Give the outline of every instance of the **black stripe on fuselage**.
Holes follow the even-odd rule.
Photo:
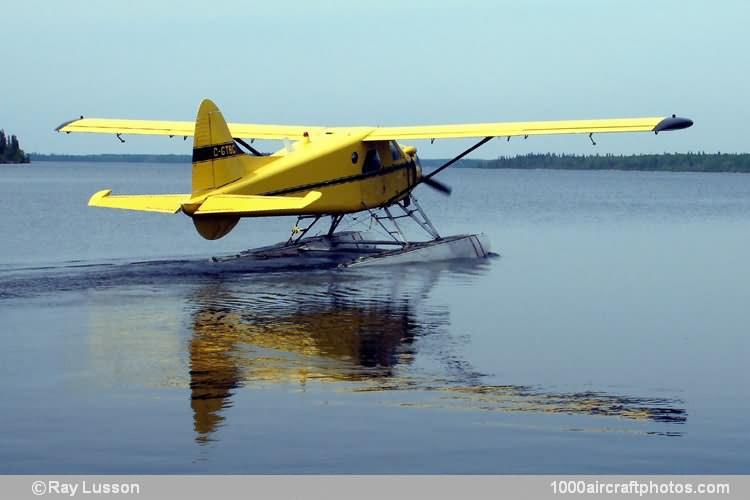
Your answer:
[[[320,188],[336,185],[359,181],[375,177],[387,175],[405,169],[412,167],[416,167],[414,160],[402,164],[384,167],[374,172],[336,178],[324,181],[291,187],[273,191],[262,193],[263,196],[277,196],[295,193],[297,192],[314,190]]]
[[[193,149],[192,158],[193,163],[222,159],[245,154],[233,141],[224,143],[200,147]]]

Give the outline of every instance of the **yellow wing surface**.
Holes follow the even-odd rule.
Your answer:
[[[235,195],[219,195],[209,196],[200,206],[194,215],[238,214],[267,215],[283,215],[297,212],[320,198],[322,194],[318,191],[310,191],[305,197],[277,196]]]
[[[88,205],[91,206],[156,212],[165,213],[176,213],[181,210],[182,204],[190,199],[191,195],[187,194],[147,195],[132,195],[110,196],[112,191],[108,189],[95,193],[90,199]]]
[[[111,196],[111,190],[103,190],[94,194],[89,201],[89,206],[167,213],[176,213],[183,209],[195,215],[243,214],[254,215],[276,215],[295,214],[301,209],[321,198],[321,193],[313,190],[303,197],[279,196],[261,196],[221,195],[209,196],[194,203],[190,194],[138,195],[125,195]],[[198,206],[197,210],[191,210],[190,206]]]
[[[138,120],[124,119],[80,118],[65,123],[56,128],[55,131],[69,133],[73,132],[145,135],[158,135],[190,137],[194,135],[195,122],[187,121]],[[288,125],[247,124],[227,123],[232,137],[239,138],[282,140],[286,138],[298,139],[303,137],[304,131],[311,134],[321,132],[325,127],[311,127]]]
[[[367,141],[388,140],[433,139],[493,137],[593,133],[631,132],[659,132],[663,130],[673,130],[692,126],[691,120],[673,116],[667,117],[626,118],[550,121],[508,122],[471,124],[386,127],[377,128],[367,137]]]
[[[594,133],[635,132],[656,132],[686,128],[692,125],[693,121],[672,115],[671,117],[654,117],[521,122],[507,122],[468,124],[385,127],[374,128],[364,141],[494,137]],[[171,121],[83,118],[66,122],[55,129],[59,132],[76,132],[179,136],[187,137],[194,135],[195,122],[186,121]],[[323,133],[347,133],[356,127],[334,127],[227,123],[232,137],[239,138],[282,140],[286,138],[301,139],[306,131],[312,135]]]

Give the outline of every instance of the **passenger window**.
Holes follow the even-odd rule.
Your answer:
[[[393,161],[397,161],[401,159],[402,157],[402,153],[400,148],[396,142],[394,141],[390,141],[389,144],[390,153]]]
[[[381,167],[381,161],[378,153],[376,149],[368,150],[363,166],[363,173],[368,174],[377,172]]]

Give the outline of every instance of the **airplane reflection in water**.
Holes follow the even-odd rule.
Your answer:
[[[202,288],[192,298],[193,336],[189,343],[191,402],[199,441],[203,441],[223,419],[219,414],[221,409],[229,405],[233,390],[246,383],[285,383],[305,386],[307,381],[342,382],[366,382],[395,376],[395,366],[410,363],[414,356],[414,339],[441,325],[418,324],[406,297],[391,302],[374,299],[357,302],[343,297],[335,289],[321,295],[294,294],[299,300],[279,305],[279,297],[248,296],[247,302],[241,301],[227,289],[220,286]]]
[[[457,371],[455,359],[448,360],[452,376],[430,374],[413,366],[420,340],[426,336],[450,336],[447,309],[418,312],[421,298],[431,289],[439,274],[435,272],[420,276],[424,281],[420,291],[385,297],[362,296],[370,289],[381,289],[381,283],[371,283],[359,289],[330,283],[325,293],[306,293],[298,288],[291,301],[287,295],[242,298],[221,286],[203,288],[192,297],[194,337],[190,343],[192,405],[199,442],[205,440],[221,421],[220,410],[229,405],[233,389],[249,383],[304,384],[312,380],[329,383],[352,382],[341,386],[352,392],[389,391],[418,391],[435,396],[413,403],[418,406],[497,411],[549,412],[620,417],[630,419],[670,423],[685,423],[686,410],[672,407],[677,401],[655,398],[624,397],[597,392],[573,393],[554,393],[527,386],[489,386],[479,383],[481,378],[462,362]],[[662,434],[680,435],[679,431]]]
[[[487,385],[467,361],[460,360],[460,342],[450,331],[448,305],[430,305],[426,298],[444,270],[427,267],[418,270],[410,269],[407,279],[391,270],[360,274],[321,272],[304,275],[294,274],[256,275],[230,279],[215,278],[188,292],[186,299],[188,332],[189,387],[197,443],[210,441],[213,433],[224,423],[224,410],[232,405],[233,394],[243,387],[287,384],[301,389],[310,384],[335,384],[337,390],[350,394],[377,392],[399,399],[394,405],[432,408],[500,412],[539,412],[591,416],[603,416],[654,423],[682,424],[688,417],[679,400],[622,396],[598,392],[569,393],[548,391],[537,386],[509,385]],[[470,282],[482,269],[474,263],[467,269],[449,269],[453,281],[464,279]],[[112,312],[128,308],[113,308],[101,311],[112,326]],[[660,429],[653,434],[680,435],[679,431]],[[184,374],[167,376],[172,382],[184,378]],[[127,330],[149,331],[140,326],[130,325]],[[105,331],[100,335],[116,339]]]

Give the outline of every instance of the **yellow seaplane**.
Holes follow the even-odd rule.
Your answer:
[[[204,99],[200,104],[195,122],[116,119],[81,118],[64,123],[55,129],[59,132],[115,134],[123,143],[122,134],[133,134],[193,137],[192,164],[192,192],[188,194],[136,195],[112,195],[111,190],[102,190],[90,197],[89,206],[167,213],[182,212],[191,218],[199,234],[209,240],[219,239],[229,233],[242,217],[298,216],[289,241],[263,252],[286,252],[293,245],[329,244],[350,245],[376,255],[383,249],[377,245],[397,245],[399,255],[388,251],[394,262],[402,262],[407,252],[410,260],[421,260],[426,246],[434,248],[441,244],[450,251],[437,253],[439,259],[462,256],[452,251],[461,246],[480,257],[488,255],[490,243],[476,235],[463,235],[458,239],[441,237],[413,195],[413,190],[422,183],[448,195],[451,188],[433,178],[439,173],[493,138],[559,134],[587,134],[593,143],[592,134],[623,132],[659,132],[686,128],[694,124],[691,120],[674,116],[659,117],[387,127],[342,127],[298,126],[228,123],[212,100]],[[478,142],[428,174],[421,167],[415,147],[404,145],[403,140],[477,138]],[[334,234],[344,215],[367,211],[385,231],[386,240],[365,240],[361,234]],[[408,217],[429,234],[430,240],[419,245],[409,241],[398,222],[399,217]],[[320,218],[328,216],[332,219],[327,233],[314,241],[301,239]],[[286,146],[272,154],[262,154],[251,145],[255,139],[284,141]],[[391,209],[403,210],[402,215],[393,215]],[[299,227],[303,219],[310,220],[305,228]]]

